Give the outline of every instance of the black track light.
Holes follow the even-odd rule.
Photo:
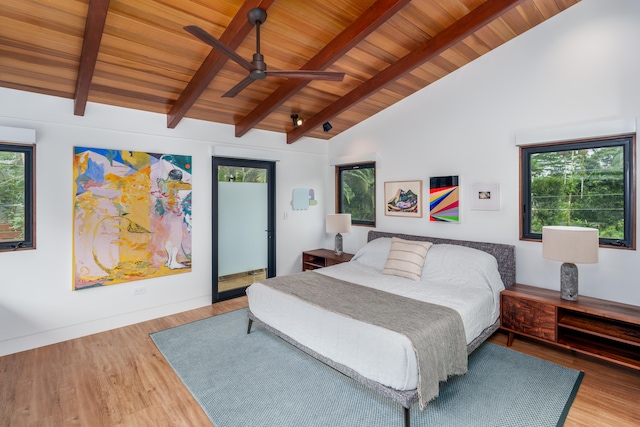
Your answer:
[[[303,124],[303,119],[301,118],[299,118],[298,114],[292,114],[291,117],[294,127],[298,127]]]
[[[323,124],[323,128],[324,132],[329,132],[332,128],[332,126],[328,121]]]

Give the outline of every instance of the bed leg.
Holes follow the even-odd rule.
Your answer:
[[[250,334],[252,326],[253,321],[252,319],[248,319],[247,335],[248,334]]]
[[[403,407],[404,417],[404,427],[410,427],[410,408]]]

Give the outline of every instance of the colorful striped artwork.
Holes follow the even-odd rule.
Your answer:
[[[74,147],[73,172],[74,176],[73,225],[73,289],[78,290],[191,271],[191,235],[192,169],[191,156],[161,154],[119,150]]]
[[[460,219],[459,214],[459,191],[458,176],[447,176],[443,177],[430,177],[430,222],[440,222],[459,223]]]

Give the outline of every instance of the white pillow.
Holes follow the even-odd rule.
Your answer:
[[[445,244],[437,244],[432,247],[424,265],[422,280],[427,281],[475,286],[476,285],[485,286],[489,285],[496,293],[504,288],[499,272],[496,258],[489,253],[476,249],[459,245]]]
[[[390,250],[382,273],[385,274],[403,277],[416,281],[421,279],[427,253],[433,244],[432,242],[404,240],[396,237],[392,238]]]
[[[380,237],[369,242],[359,250],[357,252],[352,259],[351,262],[357,262],[372,268],[379,270],[383,270],[391,245],[391,238],[385,237]]]

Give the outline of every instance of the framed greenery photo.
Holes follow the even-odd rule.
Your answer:
[[[390,216],[395,216],[417,218],[422,217],[422,180],[415,181],[395,181],[385,182],[384,187],[384,193],[386,206],[385,209],[385,215]]]

